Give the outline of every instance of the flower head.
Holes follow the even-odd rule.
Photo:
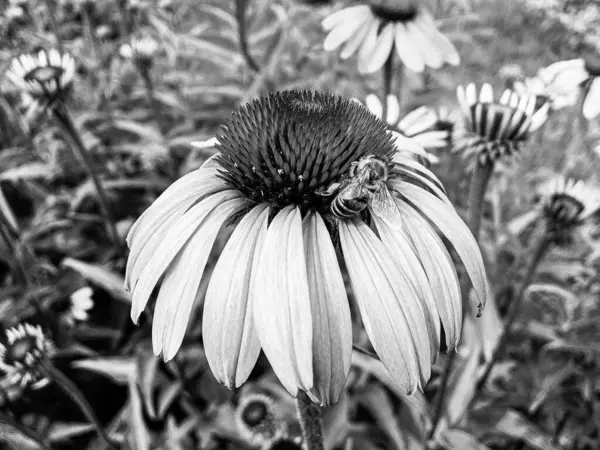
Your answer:
[[[22,91],[26,104],[32,109],[39,107],[51,107],[56,103],[64,100],[70,91],[75,71],[75,62],[72,56],[67,53],[60,54],[55,48],[48,51],[42,50],[37,55],[29,54],[20,56],[14,59],[6,75],[11,82]]]
[[[420,2],[413,0],[369,0],[364,4],[346,8],[332,14],[323,20],[322,25],[329,33],[324,43],[325,50],[330,51],[344,45],[340,56],[345,59],[358,52],[358,68],[361,73],[372,73],[381,68],[395,49],[404,65],[415,72],[422,72],[426,66],[436,69],[442,67],[445,62],[457,66],[460,61],[459,55],[450,40],[438,31],[431,15]]]
[[[235,110],[215,140],[218,153],[197,170],[181,178],[165,191],[131,228],[127,241],[131,250],[126,272],[126,287],[132,291],[132,319],[136,322],[160,279],[153,325],[153,351],[169,361],[180,347],[211,249],[222,226],[234,228],[213,270],[204,299],[203,338],[208,362],[217,379],[229,387],[240,386],[249,376],[262,348],[282,384],[293,396],[303,389],[315,401],[326,405],[336,401],[350,368],[352,342],[350,308],[338,257],[343,258],[364,323],[374,348],[400,387],[410,393],[426,382],[440,346],[442,324],[447,347],[454,348],[460,335],[462,311],[459,286],[451,259],[435,227],[442,231],[460,255],[482,302],[486,295],[485,275],[478,245],[449,202],[438,179],[408,153],[400,151],[382,122],[359,104],[330,94],[307,91],[282,91],[261,97]]]
[[[72,293],[70,297],[70,306],[66,316],[68,322],[72,324],[78,321],[80,322],[87,321],[89,317],[88,311],[93,308],[94,304],[92,299],[93,291],[89,286],[85,286]]]
[[[386,115],[386,122],[389,126],[393,135],[397,137],[398,133],[404,136],[410,138],[426,150],[448,147],[451,131],[442,123],[442,119],[434,109],[424,106],[418,108],[401,117],[398,97],[391,94],[387,96]],[[375,94],[368,94],[365,101],[367,108],[380,119],[383,114],[383,104]],[[431,154],[427,153],[428,159],[432,162],[437,162],[437,157]]]
[[[559,242],[565,242],[575,228],[580,226],[595,212],[600,208],[600,190],[587,185],[581,180],[577,181],[560,176],[556,176],[541,186],[539,193],[541,197],[541,212],[545,222],[547,232]]]
[[[148,37],[137,39],[133,39],[129,44],[123,44],[120,48],[120,55],[124,58],[132,60],[137,65],[141,67],[151,67],[155,55],[158,49],[158,44],[153,38]]]
[[[522,143],[527,139],[530,133],[538,129],[546,121],[548,114],[548,104],[535,111],[535,97],[530,95],[522,97],[507,88],[499,99],[495,99],[492,86],[486,83],[482,87],[478,96],[476,86],[472,83],[465,87],[459,86],[457,91],[458,100],[466,121],[466,132],[457,144],[457,148],[466,150],[467,155],[475,155],[480,162],[493,161],[518,152]]]
[[[574,96],[573,92],[578,92],[582,86],[586,88],[582,111],[585,118],[592,119],[600,113],[600,58],[596,53],[584,58],[562,61],[554,63],[538,72],[538,76],[546,86],[551,86],[552,90],[566,96]]]
[[[40,369],[41,363],[47,358],[53,354],[55,349],[53,344],[44,334],[40,326],[34,326],[28,323],[25,323],[9,329],[6,332],[6,344],[0,344],[0,370],[4,371],[8,380],[12,383],[17,384],[23,387],[27,386],[36,389],[45,386],[49,381]]]
[[[251,394],[244,397],[236,408],[236,421],[238,428],[243,436],[251,443],[262,443],[270,439],[277,434],[281,427],[280,423],[275,416],[274,403],[268,396],[260,394]]]
[[[516,80],[513,84],[512,89],[520,96],[534,96],[535,100],[535,110],[538,110],[548,103],[551,110],[557,110],[575,105],[579,94],[579,88],[574,88],[569,84],[565,85],[561,85],[557,83],[546,83],[543,78],[539,76],[524,78],[521,80]]]

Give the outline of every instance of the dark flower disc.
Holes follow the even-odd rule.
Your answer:
[[[418,15],[418,7],[416,3],[412,1],[400,0],[402,1],[394,0],[372,0],[370,3],[371,10],[374,15],[385,21],[394,22],[410,22]]]
[[[265,402],[256,400],[257,401],[252,401],[245,405],[244,410],[241,416],[242,419],[248,426],[253,427],[262,424],[267,418],[269,411],[267,406]]]
[[[220,153],[217,161],[222,167],[221,176],[232,188],[240,191],[251,201],[257,203],[267,202],[278,208],[292,205],[323,212],[332,200],[322,195],[332,183],[339,182],[348,176],[350,164],[371,153],[389,162],[396,149],[392,136],[386,132],[386,125],[363,106],[333,94],[301,90],[292,90],[272,93],[252,101],[234,111],[218,136],[219,143],[217,147]]]

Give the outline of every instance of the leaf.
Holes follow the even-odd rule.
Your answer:
[[[110,270],[100,265],[85,262],[72,258],[66,258],[62,261],[61,265],[72,269],[81,274],[85,279],[94,284],[109,292],[113,298],[129,304],[131,303],[131,295],[124,290],[124,279],[121,275]]]
[[[530,414],[534,414],[547,398],[550,395],[559,387],[561,383],[572,375],[576,371],[576,367],[570,363],[569,364],[553,373],[550,374],[543,379],[540,388],[534,398],[531,402],[528,411]]]
[[[70,364],[74,367],[90,371],[104,375],[110,378],[114,381],[119,384],[125,385],[129,379],[133,379],[137,378],[137,368],[132,357],[106,357],[108,358],[88,359],[76,361]]]
[[[167,411],[171,405],[177,398],[181,394],[182,390],[182,382],[173,382],[160,391],[157,402],[157,416],[162,419]]]
[[[128,383],[130,404],[129,402],[129,411],[130,415],[129,420],[129,432],[130,442],[132,446],[132,450],[150,450],[151,438],[143,418],[143,413],[142,402],[140,394],[134,379],[130,379]]]
[[[8,180],[12,181],[42,179],[51,179],[55,176],[55,171],[53,167],[44,163],[34,162],[6,170],[0,174],[0,180]]]
[[[439,441],[445,449],[450,450],[489,450],[489,447],[481,443],[472,435],[464,431],[456,429],[446,429],[439,437]]]
[[[9,448],[21,450],[40,450],[44,448],[42,444],[37,442],[32,438],[23,433],[16,428],[14,428],[0,420],[0,443],[6,443]]]
[[[158,368],[159,360],[151,351],[145,351],[139,355],[137,362],[138,366],[138,373],[140,374],[140,378],[139,382],[144,402],[150,418],[155,419],[157,418],[156,407],[155,409],[153,394],[157,381]]]
[[[560,450],[558,446],[554,444],[552,437],[538,427],[521,414],[514,410],[501,411],[485,408],[477,411],[477,416],[485,416],[484,423],[488,424],[490,429],[496,432],[509,437],[523,441],[533,448],[539,450]]]
[[[94,426],[90,424],[84,423],[68,423],[56,422],[52,424],[48,433],[48,439],[52,442],[61,442],[69,440],[70,438],[79,436],[95,430]]]

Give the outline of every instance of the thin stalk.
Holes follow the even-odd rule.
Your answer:
[[[249,53],[247,34],[246,11],[249,0],[236,0],[236,18],[238,25],[238,38],[241,52],[246,63],[253,72],[260,72],[260,67]]]
[[[157,100],[155,94],[154,84],[152,79],[151,74],[150,68],[144,65],[139,66],[140,73],[144,83],[149,99],[152,111],[153,117],[157,124],[159,129],[161,129],[161,109],[160,104]]]
[[[107,434],[91,406],[77,386],[65,375],[61,371],[56,368],[49,362],[46,362],[42,365],[42,369],[47,377],[51,380],[78,406],[86,417],[95,427],[99,435],[111,449],[116,450],[116,446]]]
[[[532,282],[535,271],[551,246],[552,242],[547,235],[543,235],[536,244],[533,255],[526,273],[525,277],[517,294],[510,306],[507,315],[504,328],[499,338],[497,346],[483,374],[477,383],[474,394],[468,406],[472,404],[485,385],[494,366],[498,362],[499,358],[504,352],[518,312],[526,290]]]
[[[78,132],[70,115],[64,105],[59,105],[54,110],[54,114],[58,122],[61,126],[74,145],[74,150],[84,165],[95,187],[101,209],[104,215],[105,220],[105,224],[107,231],[114,243],[121,247],[118,233],[116,229],[114,218],[108,206],[108,200],[104,189],[98,177],[93,168],[91,158]]]
[[[471,180],[468,196],[467,225],[477,241],[479,238],[479,233],[481,225],[485,195],[494,167],[494,163],[489,161],[483,164],[476,164]],[[442,416],[450,377],[457,355],[457,351],[452,351],[448,356],[444,369],[439,390],[435,400],[432,424],[428,438],[432,440]],[[463,317],[466,313],[468,304],[469,292],[470,288],[468,277],[463,275],[460,280],[463,303]]]
[[[302,391],[300,391],[296,400],[297,411],[305,445],[305,450],[324,450],[324,438],[321,408],[310,400],[306,393]]]
[[[394,52],[390,52],[390,54],[385,63],[382,70],[383,74],[383,99],[382,103],[383,107],[382,112],[382,120],[387,124],[388,107],[388,103],[387,99],[390,94],[392,89],[394,57]]]

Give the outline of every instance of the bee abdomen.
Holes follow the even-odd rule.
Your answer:
[[[336,197],[331,204],[331,210],[334,215],[340,218],[350,218],[355,216],[367,207],[368,203],[368,198],[359,197],[351,199],[347,199]]]

